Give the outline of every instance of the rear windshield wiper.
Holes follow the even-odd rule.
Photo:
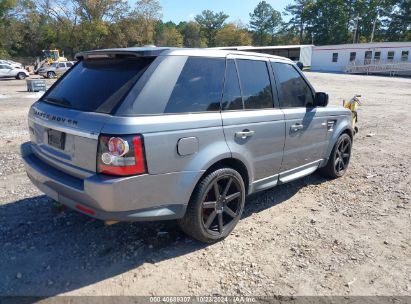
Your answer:
[[[60,98],[48,96],[45,97],[41,99],[47,102],[63,106],[70,106],[71,104],[64,98]]]

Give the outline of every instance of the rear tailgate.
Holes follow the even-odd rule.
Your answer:
[[[29,125],[30,137],[33,152],[42,160],[51,166],[69,174],[80,178],[84,178],[96,172],[96,160],[98,141],[98,136],[109,116],[105,114],[66,109],[63,112],[61,107],[52,105],[42,102],[37,102],[31,108],[29,112]]]
[[[42,160],[51,166],[73,176],[84,178],[96,173],[96,162],[98,143],[98,137],[106,121],[110,119],[112,110],[124,100],[141,76],[156,57],[140,57],[135,55],[125,54],[118,55],[114,54],[104,56],[100,54],[97,58],[86,58],[79,61],[52,86],[37,103],[32,106],[29,112],[29,126],[33,152]]]

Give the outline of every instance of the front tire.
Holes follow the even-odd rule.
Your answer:
[[[243,180],[240,174],[232,168],[222,168],[214,171],[204,177],[196,187],[189,202],[185,215],[182,219],[178,220],[178,224],[185,233],[202,242],[209,243],[213,243],[222,240],[230,234],[240,219],[244,208],[245,198],[245,188]]]
[[[324,176],[330,178],[337,178],[341,177],[346,173],[349,163],[351,156],[352,141],[351,137],[347,134],[343,133],[338,139],[332,151],[328,161],[325,167],[319,169],[319,173]]]
[[[16,79],[20,80],[24,80],[26,77],[27,76],[23,73],[21,72],[17,74]]]

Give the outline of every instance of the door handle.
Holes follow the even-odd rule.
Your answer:
[[[238,138],[245,139],[254,135],[255,133],[255,131],[251,131],[246,129],[247,130],[240,131],[242,132],[237,132],[235,133],[235,137]]]
[[[294,131],[302,130],[304,127],[305,126],[299,123],[298,123],[296,124],[295,124],[291,126],[291,130]]]

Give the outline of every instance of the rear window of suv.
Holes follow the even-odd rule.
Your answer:
[[[154,59],[149,57],[142,58],[104,58],[83,60],[79,62],[46,93],[42,99],[43,101],[65,107],[83,111],[93,112],[110,113],[116,105],[120,103]]]

